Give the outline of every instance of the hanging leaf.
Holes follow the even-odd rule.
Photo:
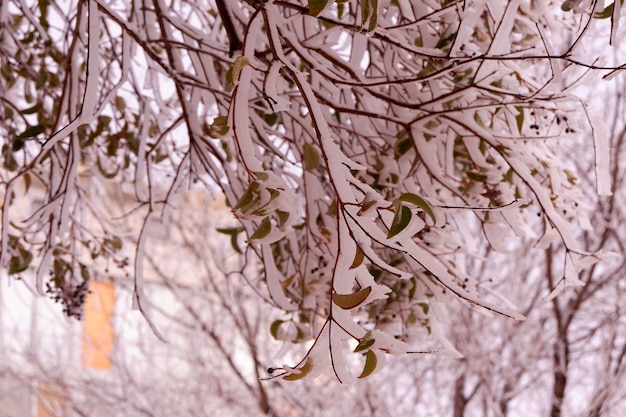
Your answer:
[[[203,130],[205,134],[209,136],[214,139],[217,139],[226,135],[230,128],[227,123],[228,123],[228,116],[219,116],[214,119],[211,125],[205,125]]]
[[[410,209],[404,205],[400,205],[400,208],[396,212],[392,221],[392,223],[387,236],[388,239],[395,236],[407,227],[412,217],[412,213]]]
[[[37,136],[45,131],[45,127],[42,125],[36,125],[34,126],[30,126],[22,133],[18,136],[17,135],[17,139],[23,139]]]
[[[244,212],[245,212],[247,208],[249,208],[252,204],[254,200],[255,194],[252,190],[252,189],[251,185],[244,193],[240,198],[234,207],[234,209],[238,209]]]
[[[395,145],[394,148],[394,156],[396,160],[400,159],[400,157],[407,153],[409,151],[414,147],[414,145],[411,139],[407,137],[408,138],[403,138],[398,140]]]
[[[26,270],[30,264],[33,258],[32,252],[28,251],[21,246],[18,251],[20,253],[17,255],[12,257],[9,262],[8,273],[10,275],[14,275],[22,272]]]
[[[364,368],[362,372],[359,376],[358,378],[364,378],[372,374],[376,368],[377,364],[377,359],[376,355],[373,350],[368,350],[366,354],[366,359]]]
[[[457,34],[458,33],[454,32],[447,35],[445,35],[439,40],[435,46],[435,48],[440,49],[442,49],[449,45],[455,40]]]
[[[39,102],[38,102],[34,105],[30,107],[20,111],[20,113],[25,114],[33,114],[37,112],[42,108],[43,104],[41,101]]]
[[[117,251],[121,250],[123,246],[123,242],[121,238],[118,236],[113,236],[109,238],[105,238],[103,242],[104,245],[109,247],[115,251]]]
[[[250,236],[250,240],[261,239],[267,236],[271,231],[271,223],[269,217],[265,217],[262,221],[258,229]]]
[[[417,281],[415,277],[410,277],[411,287],[408,294],[409,300],[411,300],[414,298],[417,288]]]
[[[235,61],[232,67],[231,80],[233,85],[237,85],[239,81],[239,77],[242,70],[245,66],[249,64],[249,61],[247,57],[243,56],[238,56],[235,60]]]
[[[303,149],[303,163],[304,169],[308,171],[312,171],[319,167],[320,163],[320,157],[319,153],[316,148],[308,143],[305,143]]]
[[[433,223],[436,223],[436,218],[431,206],[429,202],[417,195],[412,193],[403,193],[399,198],[399,200],[413,204],[421,209],[432,219]]]
[[[230,240],[232,248],[237,252],[237,253],[242,254],[242,252],[238,244],[238,234],[244,230],[243,228],[217,228],[216,230],[220,233],[226,234],[230,236]]]
[[[518,130],[521,135],[522,131],[522,130],[524,122],[524,108],[519,106],[514,107],[518,112],[518,113],[515,117]]]
[[[429,309],[429,304],[421,302],[417,305],[420,306],[424,314],[424,315],[428,315]]]
[[[119,96],[116,96],[114,100],[114,105],[117,111],[122,112],[126,109],[126,103],[123,97]]]
[[[314,16],[318,16],[324,9],[328,3],[329,0],[308,0],[309,13]]]
[[[360,1],[361,9],[361,27],[364,27],[370,15],[371,9],[371,5],[370,0],[362,0]]]
[[[372,32],[376,28],[377,24],[377,20],[378,14],[377,15],[378,4],[378,0],[364,0],[363,3],[369,3],[368,12],[368,17],[362,23],[364,27],[365,22],[369,18],[369,23],[366,32]]]
[[[283,379],[289,381],[293,381],[298,380],[303,378],[307,375],[309,374],[313,367],[312,365],[312,361],[309,357],[305,364],[300,368],[299,369],[300,373],[292,373],[283,377]]]
[[[600,12],[593,13],[593,17],[597,19],[605,19],[610,17],[613,15],[614,3],[612,3]],[[571,1],[566,1],[562,6],[562,9],[567,11],[572,10],[570,5],[568,10],[566,10],[564,7],[566,3],[571,3]]]
[[[349,294],[341,294],[335,293],[332,297],[334,304],[341,308],[346,310],[351,309],[359,305],[364,302],[371,292],[371,286],[363,288],[355,293]]]
[[[80,271],[83,281],[89,281],[90,277],[90,272],[87,266],[81,263],[79,263]]]
[[[100,157],[98,157],[97,160],[97,165],[100,172],[106,179],[111,179],[116,177],[120,170],[120,166],[116,166],[114,170],[110,172],[107,172],[103,166]]]
[[[29,173],[25,173],[23,176],[24,180],[25,194],[28,194],[30,187],[32,182],[31,177]]]
[[[368,331],[360,341],[359,344],[355,347],[354,352],[359,352],[368,349],[375,343],[375,339],[370,338],[371,334],[371,331]]]
[[[277,210],[276,213],[279,219],[279,227],[282,231],[290,216],[290,213],[285,211],[279,210]]]
[[[478,182],[486,182],[488,178],[487,175],[481,173],[470,171],[466,172],[466,174],[470,179],[471,179]]]
[[[360,209],[357,214],[358,215],[360,216],[378,203],[377,202],[376,200],[364,200]]]
[[[286,321],[283,320],[276,320],[271,324],[270,328],[270,332],[273,337],[277,340],[280,340],[278,334],[280,326]]]
[[[353,261],[349,269],[353,269],[359,266],[363,263],[364,258],[364,254],[361,249],[357,246],[355,256]]]

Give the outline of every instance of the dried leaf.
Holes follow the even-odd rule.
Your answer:
[[[314,170],[319,167],[320,163],[320,157],[319,153],[316,148],[308,143],[305,143],[303,149],[303,165],[305,170],[310,171]]]
[[[349,294],[341,294],[335,293],[332,297],[334,304],[343,309],[351,309],[359,305],[364,302],[371,292],[371,286],[363,288],[355,293]]]
[[[364,254],[361,249],[357,246],[356,250],[355,257],[349,269],[353,269],[361,265],[364,259]]]
[[[232,71],[231,75],[232,83],[233,85],[237,85],[239,81],[239,77],[242,70],[245,66],[249,64],[249,61],[247,57],[243,56],[240,56],[236,58],[234,63],[232,67]]]

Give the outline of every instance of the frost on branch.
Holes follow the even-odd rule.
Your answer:
[[[25,2],[11,2],[0,21],[3,60],[1,86],[10,99],[1,101],[3,136],[13,139],[2,148],[3,190],[1,263],[15,276],[36,264],[39,290],[50,273],[50,291],[64,301],[90,278],[89,270],[107,274],[110,263],[125,269],[131,256],[135,262],[136,297],[141,307],[141,263],[148,226],[175,213],[175,194],[194,183],[223,191],[240,226],[223,230],[246,260],[259,259],[259,267],[248,277],[284,314],[269,330],[279,340],[308,343],[309,349],[300,362],[272,375],[290,380],[332,369],[339,380],[369,376],[383,365],[386,354],[427,350],[458,356],[459,352],[445,337],[445,326],[451,323],[445,307],[456,301],[481,312],[524,318],[470,270],[487,247],[506,253],[521,239],[536,239],[538,250],[553,244],[563,248],[563,276],[552,295],[577,281],[578,272],[597,260],[577,245],[576,228],[591,228],[579,200],[576,176],[554,151],[586,126],[584,106],[568,92],[595,63],[584,48],[584,32],[592,18],[608,17],[589,2],[566,2],[562,5],[541,2],[322,0],[303,2],[276,0],[215,3],[155,0],[150,7],[78,2],[75,8],[39,9],[18,14]],[[129,237],[140,245],[125,254],[116,231],[120,219],[139,221],[144,231]],[[35,184],[43,204],[21,213],[12,207],[15,193],[26,192]],[[610,192],[603,169],[609,150],[597,133],[593,139],[601,193]],[[109,210],[110,183],[125,193],[118,213]],[[64,21],[72,43],[57,39],[47,22]],[[242,251],[237,237],[243,231],[247,244]],[[357,358],[344,357],[348,346]]]

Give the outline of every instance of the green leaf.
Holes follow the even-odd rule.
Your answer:
[[[368,331],[364,337],[360,340],[359,344],[355,347],[354,352],[359,352],[365,350],[369,348],[375,343],[375,339],[373,339],[369,338],[371,334],[372,333]]]
[[[126,108],[126,104],[125,99],[120,96],[116,96],[114,102],[115,109],[121,112],[123,112]]]
[[[417,288],[417,281],[415,277],[411,277],[410,280],[410,281],[412,285],[410,289],[408,294],[409,300],[412,300],[414,298]]]
[[[270,126],[274,126],[278,120],[279,114],[277,113],[267,113],[269,114],[264,114],[263,117],[266,123]]]
[[[312,359],[308,358],[304,365],[300,368],[299,367],[300,372],[296,374],[297,373],[294,373],[284,376],[283,379],[289,381],[293,381],[301,379],[308,375],[313,368],[312,363]]]
[[[406,137],[407,138],[402,138],[397,141],[394,147],[394,156],[396,160],[400,159],[400,157],[404,155],[411,150],[414,146],[413,142],[410,138]]]
[[[574,185],[578,182],[578,178],[577,177],[572,171],[568,169],[564,169],[564,173],[566,174],[568,181],[570,184]]]
[[[270,199],[268,203],[274,200],[279,197],[281,193],[280,192],[278,189],[271,188],[267,188],[270,194]]]
[[[110,238],[105,238],[103,242],[104,244],[105,245],[117,251],[121,250],[123,246],[123,242],[121,238],[117,236],[113,236]]]
[[[329,0],[308,0],[309,13],[314,16],[318,16],[325,8],[328,3]]]
[[[359,305],[364,302],[371,292],[371,286],[363,288],[355,293],[349,294],[341,294],[335,293],[332,297],[334,304],[341,308],[346,310],[351,309]]]
[[[233,82],[232,72],[232,67],[228,69],[225,76],[227,86],[231,86],[229,87],[232,88]]]
[[[422,303],[418,303],[418,307],[419,306],[421,307],[424,314],[424,315],[428,315],[429,309],[429,305],[426,303],[420,302]]]
[[[308,143],[305,143],[303,149],[303,163],[304,169],[308,171],[312,171],[318,168],[320,164],[320,157],[319,153],[316,148]]]
[[[456,37],[457,33],[453,32],[447,36],[442,37],[435,46],[435,48],[440,49],[442,49],[449,45]]]
[[[488,178],[487,175],[471,171],[468,171],[466,174],[469,178],[478,182],[486,182]]]
[[[23,147],[25,143],[26,142],[22,139],[16,137],[13,141],[11,149],[12,149],[12,152],[16,152],[20,151]]]
[[[45,127],[42,125],[37,125],[33,126],[30,126],[21,134],[16,138],[18,139],[23,139],[37,136],[45,131]]]
[[[359,211],[358,211],[357,215],[361,215],[377,204],[377,201],[375,200],[364,200]]]
[[[14,275],[22,272],[26,270],[30,264],[33,258],[32,252],[28,251],[21,246],[18,251],[20,253],[17,255],[12,257],[9,262],[8,271],[8,275]]]
[[[432,219],[433,223],[436,223],[436,218],[431,206],[429,202],[417,195],[412,193],[403,193],[399,198],[399,200],[413,204],[421,209]]]
[[[20,111],[20,113],[25,114],[33,114],[37,112],[38,110],[42,108],[42,101],[38,102],[34,105],[30,107]]]
[[[594,13],[593,17],[597,19],[605,19],[610,17],[613,15],[614,3],[613,3],[608,6],[601,12]],[[571,10],[571,5],[569,5],[572,1],[565,1],[561,7],[563,10],[567,11]],[[565,9],[566,4],[568,4],[569,8]]]
[[[5,144],[2,149],[3,163],[4,168],[5,168],[10,171],[14,171],[17,170],[18,166],[17,161],[15,158],[11,149],[12,148]]]
[[[42,71],[37,74],[37,76],[35,80],[35,87],[38,91],[40,89],[45,85],[48,80],[48,73],[44,71]]]
[[[400,209],[397,209],[388,232],[387,239],[391,238],[399,233],[407,227],[413,215],[410,209],[404,205],[400,205]]]
[[[29,32],[26,37],[21,40],[21,41],[23,44],[27,44],[31,43],[34,39],[34,35],[35,35],[34,31],[30,32]]]
[[[512,169],[510,169],[504,174],[503,175],[503,181],[510,183],[513,183],[513,177],[514,173]]]
[[[524,108],[519,106],[514,107],[518,111],[518,115],[515,116],[516,121],[518,130],[521,135],[522,131],[522,130],[524,122]]]
[[[376,368],[377,364],[377,358],[375,352],[371,350],[368,350],[366,354],[366,359],[363,371],[362,372],[359,376],[358,378],[364,378],[372,374]]]
[[[371,18],[367,29],[366,32],[373,32],[377,25],[377,13],[374,13]]]
[[[79,263],[80,270],[83,281],[89,281],[90,277],[90,272],[86,265]]]
[[[238,234],[244,230],[243,228],[216,228],[216,230],[220,233],[226,234],[230,236],[230,240],[232,248],[237,252],[237,253],[242,254],[242,252],[238,244]]]
[[[294,280],[296,276],[295,273],[288,278],[283,281],[281,281],[281,287],[285,290],[291,285]]]
[[[366,31],[369,32],[373,32],[377,25],[377,21],[378,13],[377,15],[378,4],[378,0],[369,0],[371,7],[371,13],[369,17],[369,23],[368,27]]]
[[[240,198],[239,200],[234,207],[234,209],[238,209],[242,211],[244,211],[253,203],[255,195],[251,189],[251,187],[248,187],[248,188]]]
[[[361,12],[361,27],[364,27],[371,13],[371,5],[370,0],[360,0]]]
[[[270,326],[270,332],[273,337],[277,340],[279,340],[278,333],[280,326],[286,321],[282,320],[275,320]]]
[[[345,9],[345,5],[344,2],[338,2],[337,7],[337,17],[340,21],[341,20],[344,14]]]
[[[271,231],[272,226],[269,217],[265,217],[262,221],[258,229],[250,236],[250,240],[261,239],[267,236]]]
[[[279,210],[277,210],[276,213],[278,217],[279,221],[279,228],[282,230],[286,224],[290,216],[290,213],[285,211]]]
[[[211,125],[205,125],[203,130],[210,138],[217,139],[226,135],[230,128],[227,123],[228,123],[228,116],[217,116],[213,121]]]
[[[28,172],[23,175],[25,186],[25,193],[27,194],[30,188],[32,182],[30,174]]]
[[[101,174],[106,178],[109,179],[116,177],[116,176],[120,170],[120,167],[118,166],[111,172],[106,172],[105,168],[102,166],[102,162],[99,156],[97,159],[97,165]]]

